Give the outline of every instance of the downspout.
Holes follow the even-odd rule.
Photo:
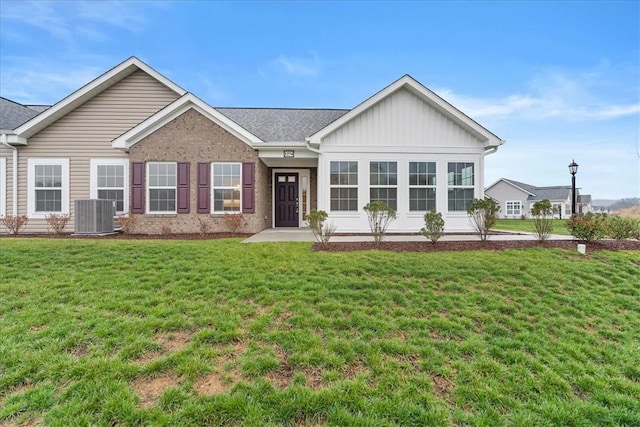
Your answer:
[[[13,214],[11,215],[17,216],[17,192],[18,184],[17,186],[18,168],[18,152],[17,148],[11,145],[7,141],[7,134],[0,134],[0,143],[13,151],[12,162],[12,208]]]

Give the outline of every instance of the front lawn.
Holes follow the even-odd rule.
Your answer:
[[[497,230],[510,231],[534,233],[534,225],[532,219],[497,219],[494,227],[493,228]],[[566,219],[553,219],[553,225],[552,234],[567,235],[571,235],[569,231],[566,227]]]
[[[237,239],[199,241],[31,239],[0,238],[0,424],[88,425],[407,426],[444,425],[640,425],[640,251],[590,253],[586,256],[558,249],[424,253],[358,252],[312,252],[308,243],[241,244]]]

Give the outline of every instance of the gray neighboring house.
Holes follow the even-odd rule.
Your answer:
[[[538,187],[513,180],[502,178],[484,190],[485,194],[495,200],[502,207],[498,218],[515,218],[530,217],[530,211],[534,203],[545,199],[550,201],[556,210],[555,218],[568,218],[571,214],[571,186],[552,186]],[[577,194],[576,207],[576,213],[583,214],[592,211],[591,201],[592,201],[591,195],[580,195],[579,189],[576,189]]]

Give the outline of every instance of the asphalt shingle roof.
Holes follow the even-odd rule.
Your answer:
[[[542,200],[565,200],[569,198],[571,190],[571,186],[558,186],[538,187],[508,179],[503,179],[523,189],[528,192],[534,194],[527,199],[533,201]]]
[[[39,108],[32,108],[1,97],[0,98],[0,129],[7,130],[13,130],[40,113],[45,106],[38,106]]]
[[[215,108],[220,112],[265,142],[301,142],[321,129],[325,127],[349,111],[344,109],[290,109],[268,108]]]

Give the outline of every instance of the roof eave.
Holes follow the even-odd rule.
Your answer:
[[[132,57],[103,74],[61,100],[54,105],[20,126],[14,131],[18,134],[26,139],[45,128],[98,94],[125,78],[137,70],[141,70],[150,75],[182,97],[186,91],[147,65],[136,57]]]
[[[223,128],[236,137],[251,146],[264,142],[262,140],[204,102],[191,93],[187,93],[182,96],[138,125],[116,138],[112,142],[112,148],[127,151],[134,145],[169,122],[192,108]]]

